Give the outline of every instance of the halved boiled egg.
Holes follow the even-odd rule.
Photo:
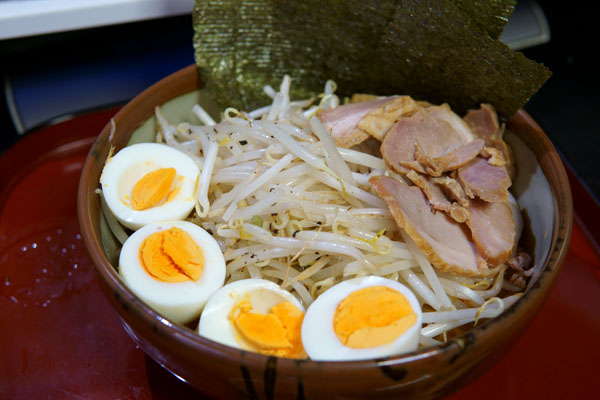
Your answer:
[[[246,279],[233,282],[226,285],[214,294],[208,302],[200,318],[198,329],[199,334],[214,341],[237,348],[264,354],[292,358],[306,358],[300,334],[304,313],[304,309],[301,303],[289,292],[280,288],[277,284],[267,280],[259,279]]]
[[[226,271],[224,258],[218,244],[214,238],[198,225],[185,221],[171,221],[160,223],[148,224],[134,232],[124,243],[120,253],[119,264],[120,273],[127,286],[149,306],[174,322],[184,324],[198,317],[210,296],[223,286]]]
[[[157,143],[139,143],[125,147],[107,161],[100,179],[103,195],[110,210],[121,223],[131,229],[138,229],[144,225],[155,222],[169,220],[180,220],[187,217],[195,204],[194,195],[199,169],[195,162],[187,154],[166,145]]]
[[[376,276],[368,276],[347,280],[333,286],[320,295],[309,307],[306,313],[302,328],[302,341],[306,352],[311,359],[322,361],[336,361],[370,359],[399,354],[416,350],[422,323],[422,312],[417,298],[407,287],[396,281]]]

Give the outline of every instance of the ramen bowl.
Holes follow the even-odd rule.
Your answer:
[[[520,109],[507,124],[509,132],[506,139],[512,147],[518,171],[511,190],[519,202],[529,228],[524,236],[535,261],[541,268],[518,301],[498,317],[488,320],[440,345],[423,348],[407,354],[362,361],[323,362],[272,357],[245,351],[223,345],[199,336],[193,328],[173,323],[143,303],[123,282],[116,268],[117,245],[107,232],[107,226],[102,216],[99,196],[95,193],[103,166],[112,145],[116,152],[131,142],[152,140],[155,127],[154,110],[159,104],[164,115],[172,122],[193,121],[192,106],[197,103],[216,116],[219,111],[204,88],[193,64],[169,76],[150,87],[123,107],[99,135],[84,164],[78,194],[78,211],[83,239],[96,270],[101,288],[119,316],[126,331],[149,356],[172,373],[204,394],[216,398],[362,398],[366,397],[395,398],[406,396],[413,398],[436,398],[457,390],[480,376],[503,357],[519,336],[532,321],[548,296],[566,256],[572,228],[572,203],[569,185],[560,157],[542,130],[528,114]]]

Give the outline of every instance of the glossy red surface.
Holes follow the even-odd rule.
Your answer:
[[[198,398],[197,393],[168,373],[143,353],[124,331],[117,316],[101,292],[80,236],[76,212],[76,193],[81,167],[94,138],[114,113],[114,109],[81,116],[43,129],[24,138],[0,157],[0,399],[62,398],[67,399],[177,399]],[[582,223],[590,209],[576,210],[578,217],[574,225],[570,250],[555,287],[539,315],[504,359],[477,381],[448,398],[453,399],[485,398],[498,399],[588,397],[595,386],[600,348],[597,343],[600,329],[600,255],[587,233],[591,231]]]

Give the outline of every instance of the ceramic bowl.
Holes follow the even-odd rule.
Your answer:
[[[507,136],[517,161],[518,173],[512,188],[530,225],[529,244],[537,263],[542,265],[541,273],[535,277],[522,297],[502,315],[440,345],[397,356],[364,361],[340,362],[320,362],[269,357],[224,346],[199,336],[191,329],[170,322],[141,302],[125,285],[115,269],[115,246],[107,236],[98,197],[94,192],[98,185],[101,170],[111,145],[115,146],[116,151],[133,141],[151,140],[155,122],[153,115],[155,106],[160,105],[170,121],[179,122],[192,117],[190,109],[196,101],[212,112],[219,114],[198,77],[196,68],[192,65],[169,76],[150,87],[121,109],[99,135],[88,156],[82,171],[78,196],[78,213],[83,237],[104,293],[119,315],[126,330],[145,352],[164,367],[205,394],[215,398],[340,398],[389,397],[434,398],[453,392],[477,378],[501,358],[532,320],[548,296],[566,256],[572,227],[572,201],[567,177],[559,156],[545,134],[525,111],[518,111],[507,125],[512,134]]]

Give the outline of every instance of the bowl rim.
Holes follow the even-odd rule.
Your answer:
[[[539,308],[549,294],[550,290],[566,257],[572,230],[573,206],[570,188],[566,172],[560,157],[550,140],[529,114],[521,108],[508,122],[508,126],[521,126],[533,133],[527,147],[536,146],[543,156],[538,162],[551,188],[555,208],[554,219],[550,248],[538,279],[510,308],[497,317],[489,320],[439,345],[430,346],[405,354],[374,359],[353,361],[324,361],[300,360],[303,369],[315,367],[321,373],[323,363],[338,371],[360,370],[392,365],[397,366],[408,364],[414,361],[439,357],[449,361],[461,355],[470,344],[476,341],[492,343],[495,329],[501,327],[515,313],[533,303]],[[217,357],[224,357],[230,362],[241,363],[248,368],[263,368],[267,359],[273,357],[234,348],[206,339],[190,329],[170,322],[146,305],[130,291],[106,257],[87,206],[93,201],[99,201],[93,191],[98,186],[88,178],[98,158],[98,148],[106,145],[111,131],[112,121],[118,121],[148,98],[155,98],[154,104],[162,104],[170,99],[192,91],[188,90],[168,97],[161,96],[161,88],[170,83],[184,80],[197,88],[204,87],[193,63],[158,81],[139,94],[120,109],[101,131],[85,160],[79,184],[77,210],[83,240],[98,276],[112,291],[117,300],[128,303],[129,312],[133,309],[143,324],[150,326],[158,323],[167,335],[174,336],[181,342],[197,351],[211,353]],[[299,361],[285,358],[278,358],[277,366],[285,373],[292,375],[297,374]],[[551,183],[550,173],[554,175],[555,188]],[[526,324],[531,323],[531,316]]]

